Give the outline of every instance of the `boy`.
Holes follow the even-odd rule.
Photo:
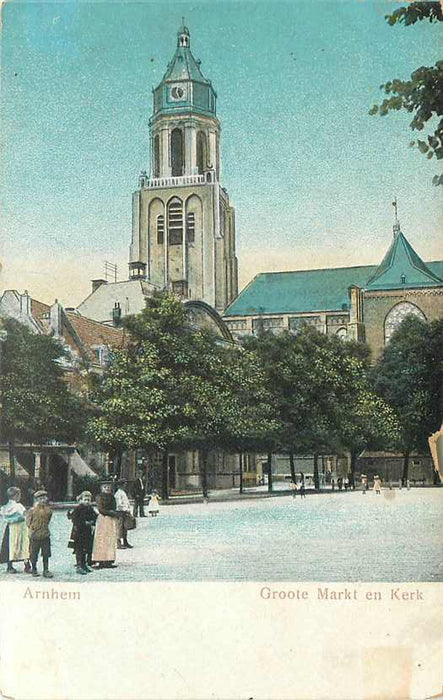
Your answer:
[[[124,491],[125,481],[120,478],[117,482],[118,487],[114,495],[116,503],[116,510],[119,515],[118,534],[118,539],[119,541],[117,546],[119,549],[124,548],[132,548],[127,539],[126,519],[131,515],[131,509],[129,500],[125,490]]]
[[[78,505],[72,510],[67,513],[67,517],[71,520],[73,524],[70,541],[67,547],[72,547],[76,556],[76,567],[77,573],[84,575],[93,570],[89,567],[92,563],[93,531],[97,517],[92,505],[92,494],[88,491],[84,491],[77,497]]]
[[[34,495],[35,505],[30,510],[27,515],[27,522],[29,534],[30,548],[30,557],[32,568],[32,575],[35,577],[39,576],[37,569],[37,562],[40,551],[41,551],[43,562],[43,577],[52,579],[53,575],[49,570],[49,559],[51,555],[49,523],[52,516],[52,512],[48,505],[48,493],[44,490],[39,490]]]

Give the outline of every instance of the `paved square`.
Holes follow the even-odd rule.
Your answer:
[[[73,553],[67,547],[71,524],[64,511],[55,511],[52,522],[52,551],[51,568],[55,575],[53,581],[74,581],[81,583],[96,581],[137,581],[160,580],[183,581],[369,581],[443,581],[441,518],[443,502],[443,488],[417,488],[409,490],[383,490],[379,497],[371,491],[364,495],[360,491],[344,493],[310,494],[304,499],[287,496],[252,500],[161,506],[158,518],[137,519],[137,529],[129,533],[128,539],[135,547],[131,550],[118,550],[118,569],[95,571],[87,576],[78,575],[75,570]],[[8,576],[3,565],[0,580],[31,581],[31,577],[23,575]],[[37,582],[46,585],[51,584],[40,577]]]

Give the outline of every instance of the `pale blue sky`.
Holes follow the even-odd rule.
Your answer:
[[[425,260],[443,258],[442,241],[441,191],[430,184],[437,165],[407,146],[412,137],[408,114],[396,113],[383,119],[368,116],[368,110],[381,96],[378,86],[391,77],[407,78],[418,65],[432,65],[438,58],[439,26],[389,27],[382,17],[398,3],[352,0],[269,2],[207,0],[202,2],[8,2],[3,8],[2,66],[3,186],[4,287],[27,288],[34,297],[50,302],[56,296],[69,306],[79,303],[89,292],[90,278],[102,276],[103,260],[118,262],[121,279],[127,277],[127,253],[131,232],[131,193],[136,187],[139,170],[148,168],[148,121],[152,108],[151,87],[159,82],[175,50],[177,30],[183,14],[191,32],[191,49],[218,93],[218,115],[222,124],[222,180],[236,208],[238,253],[242,286],[258,271],[379,263],[392,237],[392,196],[397,195],[403,232]]]

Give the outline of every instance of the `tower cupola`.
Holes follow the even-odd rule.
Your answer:
[[[177,34],[177,47],[174,55],[168,66],[160,84],[154,89],[154,108],[151,123],[155,122],[160,117],[166,115],[174,115],[182,113],[193,113],[198,115],[215,116],[216,112],[216,94],[210,81],[205,78],[201,70],[201,62],[195,59],[190,48],[190,31],[183,23]]]

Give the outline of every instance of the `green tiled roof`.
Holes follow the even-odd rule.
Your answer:
[[[373,290],[441,286],[443,282],[421,259],[409,243],[401,231],[397,232],[384,258],[372,277],[367,281],[367,290]]]
[[[250,315],[276,313],[293,313],[341,310],[343,305],[349,306],[348,288],[352,285],[364,287],[368,279],[376,271],[376,266],[360,266],[356,267],[298,271],[261,273],[255,276],[249,284],[226,310],[224,316]]]
[[[255,276],[224,313],[224,317],[244,316],[262,314],[317,312],[324,311],[341,311],[344,305],[349,308],[349,298],[348,289],[352,284],[365,289],[369,279],[374,277],[379,265],[370,265],[342,268],[323,269],[300,271],[262,273]],[[433,281],[416,286],[443,286],[443,261],[435,261],[426,264]],[[434,282],[440,277],[440,281]],[[399,283],[397,287],[403,287]]]

